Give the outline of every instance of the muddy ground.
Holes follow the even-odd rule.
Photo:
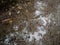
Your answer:
[[[17,29],[15,29],[13,28],[14,25],[18,25],[19,26],[18,32],[21,32],[26,27],[26,23],[23,22],[26,21],[28,22],[29,26],[27,27],[30,32],[34,32],[36,28],[35,27],[37,26],[33,24],[36,24],[36,23],[34,23],[34,20],[32,20],[32,19],[37,19],[39,16],[35,17],[35,15],[33,14],[36,9],[34,8],[34,4],[37,0],[18,0],[16,3],[14,2],[8,5],[7,5],[8,3],[6,4],[5,5],[2,3],[0,5],[4,5],[4,6],[0,7],[0,45],[5,45],[3,42],[4,42],[4,41],[6,37],[5,37],[7,34],[15,32]],[[42,16],[45,16],[48,15],[48,14],[53,13],[52,18],[56,19],[53,21],[51,18],[52,21],[51,24],[49,25],[49,27],[48,27],[48,31],[46,34],[43,38],[42,42],[43,42],[42,45],[60,45],[60,7],[57,6],[60,5],[60,0],[58,0],[56,1],[56,0],[53,0],[53,1],[52,0],[38,0],[38,1],[42,1],[49,5],[47,7],[45,7],[44,12],[46,12],[44,13],[45,15]],[[35,44],[35,42],[32,42],[32,44],[31,43],[26,43],[25,41],[19,41],[19,39],[17,40],[14,38],[13,41],[17,42],[18,44],[17,45],[25,45],[26,44],[26,45],[39,45],[39,44]],[[7,8],[2,8],[2,7],[5,7],[5,5],[7,6]],[[11,44],[11,45],[14,45],[14,44]],[[30,21],[31,19],[32,21]],[[23,40],[23,39],[20,39]],[[6,44],[6,45],[8,45]],[[58,8],[57,8],[58,7]],[[55,22],[54,22],[55,21]],[[37,23],[38,24],[38,23]]]

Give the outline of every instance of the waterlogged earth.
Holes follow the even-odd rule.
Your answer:
[[[0,39],[0,45],[59,45],[60,43],[60,17],[59,19],[60,15],[59,16],[60,12],[60,5],[59,0],[56,1],[56,0],[51,1],[53,0],[42,0],[44,1],[40,0],[24,0],[26,1],[22,0],[19,0],[19,1],[16,5],[11,7],[9,10],[2,14],[3,15],[7,16],[3,19],[2,17],[3,20],[1,21],[2,23],[1,25],[0,23],[1,27],[0,26],[1,30],[4,30],[3,31],[5,33],[1,34],[2,35],[0,36],[4,38],[1,38]],[[1,31],[0,33],[3,32]]]

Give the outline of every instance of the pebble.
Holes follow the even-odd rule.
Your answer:
[[[21,13],[19,12],[21,11],[17,11],[17,14]]]
[[[11,15],[11,12],[9,12],[9,15]]]

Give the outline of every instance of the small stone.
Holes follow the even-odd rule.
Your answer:
[[[42,14],[42,12],[38,10],[35,11],[35,16],[38,16]]]
[[[17,7],[19,4],[16,4]]]
[[[19,27],[16,25],[14,27],[13,25],[13,29],[16,31],[17,31]]]
[[[9,23],[12,23],[14,21],[10,20]]]
[[[16,7],[11,7],[14,9]]]
[[[9,12],[9,15],[11,15],[11,12]]]
[[[22,9],[22,6],[18,6],[18,9]]]
[[[25,11],[28,12],[28,10]]]
[[[19,12],[21,11],[17,11],[17,14],[21,13]]]
[[[15,35],[12,33],[9,35],[12,37]]]

